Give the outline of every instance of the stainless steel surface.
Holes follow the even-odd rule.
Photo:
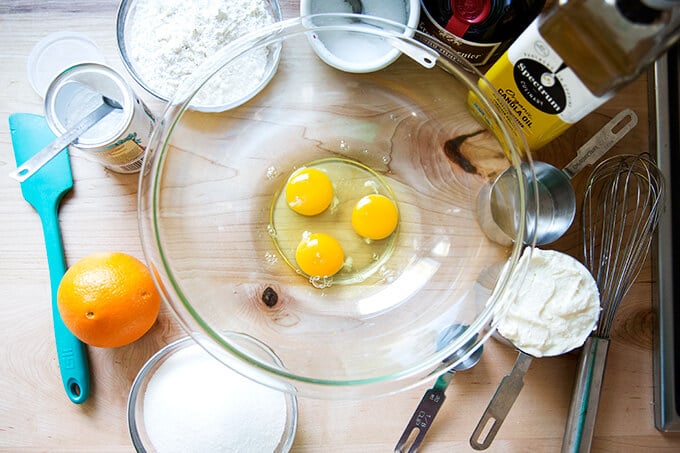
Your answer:
[[[642,268],[649,251],[659,219],[664,207],[665,195],[664,179],[655,163],[642,154],[618,156],[605,160],[594,169],[587,181],[581,215],[584,263],[595,279],[599,290],[602,310],[597,327],[591,336],[603,340],[608,340],[617,309]],[[595,424],[600,388],[605,369],[606,346],[601,353],[592,353],[590,358],[582,358],[568,415],[563,441],[563,451],[585,452],[590,450]],[[582,355],[590,355],[587,348],[582,351]]]
[[[637,125],[638,118],[635,112],[628,108],[620,112],[608,122],[583,145],[579,149],[575,158],[566,165],[563,170],[569,178],[573,178],[577,174],[587,167],[594,164],[603,156],[633,128]]]
[[[576,207],[576,198],[568,176],[561,170],[545,162],[535,161],[534,166],[537,195],[534,191],[532,176],[526,172],[528,197],[527,219],[519,219],[516,201],[519,184],[515,172],[504,172],[494,183],[490,192],[490,210],[492,219],[508,237],[515,237],[522,221],[526,222],[527,237],[526,242],[530,243],[535,240],[536,245],[547,244],[559,238],[570,226],[574,218]]]
[[[588,373],[598,376],[603,376],[609,347],[609,339],[591,336],[587,339],[581,352],[576,383],[573,392],[574,396],[571,401],[561,449],[562,453],[571,452],[590,451],[590,444],[593,434],[602,384],[602,379],[592,380]],[[585,439],[587,443],[579,443],[581,439]]]
[[[673,226],[679,223],[680,210],[674,209],[674,199],[680,199],[680,186],[673,183],[672,175],[680,172],[680,76],[680,49],[677,45],[669,51],[667,55],[659,59],[650,73],[650,111],[656,120],[650,132],[651,138],[651,148],[656,154],[658,164],[666,178],[670,194],[665,213],[661,220],[658,231],[658,239],[655,249],[655,269],[657,284],[654,299],[657,323],[655,327],[653,363],[654,385],[654,407],[655,425],[660,431],[680,432],[680,292],[674,283],[680,276],[680,243],[673,231]]]

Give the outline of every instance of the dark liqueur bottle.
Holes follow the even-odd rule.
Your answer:
[[[539,14],[545,4],[545,0],[421,0],[422,7],[421,22],[421,29],[448,44],[475,66],[488,66],[494,62]]]

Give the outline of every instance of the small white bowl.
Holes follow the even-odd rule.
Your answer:
[[[378,37],[372,37],[369,43],[365,35],[355,34],[349,31],[327,31],[323,33],[308,33],[308,39],[315,52],[324,62],[333,67],[340,70],[353,73],[364,73],[377,71],[386,67],[392,63],[401,55],[401,51]],[[420,0],[361,0],[363,7],[362,16],[373,16],[387,19],[408,27],[404,34],[409,37],[413,36],[419,22],[420,12]],[[300,0],[300,15],[305,16],[330,13],[343,13],[351,15],[352,11],[350,4],[344,0]],[[371,26],[364,23],[360,26]]]

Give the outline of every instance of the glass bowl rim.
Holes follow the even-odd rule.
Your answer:
[[[463,70],[472,73],[490,87],[491,85],[478,70],[447,45],[421,32],[392,21],[370,16],[363,17],[372,27],[364,29],[356,24],[357,15],[326,13],[290,19],[276,23],[245,36],[224,47],[199,68],[194,76],[184,81],[173,98],[168,103],[150,139],[139,180],[138,201],[138,216],[142,247],[156,284],[175,317],[184,330],[207,350],[215,343],[229,355],[216,357],[230,367],[254,367],[256,372],[262,371],[282,381],[281,389],[319,398],[336,398],[327,392],[329,387],[351,389],[347,396],[351,398],[358,394],[362,397],[396,393],[416,386],[435,376],[447,371],[466,358],[492,335],[499,318],[507,308],[509,298],[502,298],[503,292],[510,291],[511,272],[525,273],[518,265],[525,245],[532,245],[523,240],[526,236],[526,224],[520,223],[517,236],[503,270],[486,306],[466,331],[444,349],[432,354],[415,366],[379,377],[340,380],[322,379],[301,375],[255,360],[225,339],[224,335],[204,322],[181,291],[165,260],[157,219],[159,181],[167,154],[167,146],[174,127],[188,109],[191,98],[211,76],[223,66],[246,51],[292,36],[317,31],[334,30],[360,32],[397,40],[409,46],[432,48],[417,39],[435,44],[442,50],[438,56],[461,66]],[[511,148],[510,168],[514,167],[520,181],[526,178],[520,168],[521,156],[525,157],[533,174],[533,165],[529,149],[518,125],[509,126],[495,109],[503,109],[503,103],[497,102],[489,111],[501,131],[505,144]],[[475,334],[477,338],[467,354],[462,354],[458,362],[446,362],[446,358],[470,342]],[[520,218],[526,218],[527,192],[523,184],[519,184]],[[488,107],[492,106],[489,96],[475,86],[466,83]],[[154,266],[154,254],[159,254],[162,270]],[[149,220],[144,213],[148,208],[154,220]],[[146,238],[143,233],[149,230],[154,240]],[[376,28],[375,24],[386,27],[388,31]],[[520,137],[512,138],[511,129]],[[513,285],[522,279],[513,279]],[[341,25],[329,23],[337,20]],[[484,325],[491,326],[483,332]]]

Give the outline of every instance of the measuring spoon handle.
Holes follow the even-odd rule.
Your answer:
[[[445,391],[454,375],[455,371],[451,370],[438,378],[433,388],[427,390],[416,409],[402,435],[396,445],[394,451],[396,453],[416,453],[441,406],[446,398]],[[413,437],[415,431],[417,435]]]
[[[578,149],[576,157],[562,170],[570,179],[586,167],[593,164],[605,154],[629,132],[638,123],[638,116],[630,109],[625,109],[620,112],[582,146]]]
[[[105,102],[103,102],[100,106],[88,114],[71,129],[67,131],[41,150],[15,170],[8,175],[20,183],[25,181],[63,150],[102,119],[117,108]]]
[[[524,378],[534,357],[520,351],[512,370],[508,375],[504,376],[470,438],[470,445],[476,450],[485,450],[490,446],[510,410],[524,385]]]

